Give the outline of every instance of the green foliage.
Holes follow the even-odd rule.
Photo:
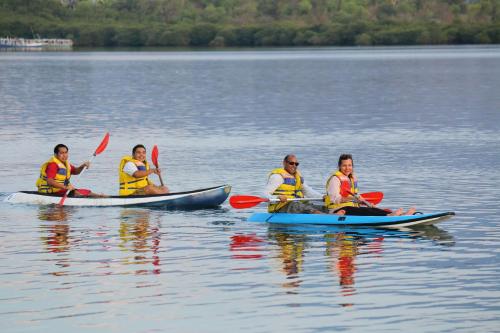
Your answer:
[[[216,26],[208,23],[198,24],[193,26],[190,32],[190,44],[193,46],[208,46],[216,36],[217,30]]]
[[[117,46],[144,46],[146,38],[144,29],[142,29],[139,27],[132,27],[129,26],[125,27],[121,27],[117,29],[114,37],[114,41]]]
[[[159,45],[164,46],[189,46],[190,42],[190,28],[185,26],[176,26],[167,29],[162,32],[159,38]]]
[[[260,29],[255,33],[254,38],[255,38],[254,43],[257,46],[283,46],[292,45],[297,33],[297,28],[290,25],[270,25],[272,26],[267,26]]]
[[[244,27],[226,27],[219,31],[218,36],[223,37],[225,46],[237,47],[246,46],[255,46],[255,35],[258,30],[256,27],[248,26]]]
[[[77,46],[184,46],[207,47],[342,45],[398,45],[464,43],[500,43],[500,0],[314,0],[0,0],[0,36],[34,37],[32,32],[44,37],[73,38]]]
[[[373,44],[373,40],[370,34],[366,33],[362,33],[362,34],[356,36],[355,43],[356,45],[361,46],[369,46]]]
[[[420,27],[415,27],[409,26],[402,29],[392,27],[390,28],[381,30],[373,34],[372,39],[374,44],[381,45],[412,45],[417,44],[418,40],[422,33],[423,33],[424,29]]]

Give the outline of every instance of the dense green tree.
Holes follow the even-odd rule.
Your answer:
[[[45,37],[70,37],[80,46],[252,46],[319,45],[389,45],[412,44],[475,43],[500,43],[500,0],[284,0],[0,0],[0,36],[15,36],[29,38],[35,33]]]

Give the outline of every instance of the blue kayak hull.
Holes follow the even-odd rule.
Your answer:
[[[322,214],[297,214],[277,213],[273,214],[269,213],[256,213],[250,216],[247,221],[252,222],[277,223],[282,224],[302,224],[325,225],[350,226],[379,226],[388,227],[392,226],[401,227],[416,225],[424,225],[433,224],[455,215],[454,212],[434,212],[436,213],[421,214],[402,216],[363,216],[343,215],[345,216]]]

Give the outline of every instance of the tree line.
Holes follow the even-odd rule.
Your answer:
[[[35,34],[45,38],[72,38],[77,46],[102,47],[128,46],[224,47],[282,46],[343,46],[450,44],[485,44],[500,43],[500,0],[292,0],[0,0],[0,36],[8,36],[30,38]]]

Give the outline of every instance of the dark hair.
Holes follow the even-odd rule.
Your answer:
[[[54,154],[58,154],[59,153],[59,149],[62,148],[66,148],[68,152],[69,150],[69,149],[66,145],[62,144],[57,144],[54,148]]]
[[[141,144],[137,144],[139,145],[134,146],[132,150],[132,154],[135,154],[135,152],[138,148],[142,148],[146,150],[145,146]]]
[[[340,155],[338,162],[338,166],[340,169],[340,166],[342,162],[342,161],[347,160],[353,160],[352,155],[350,154],[344,154]],[[354,167],[354,162],[353,165]]]
[[[284,162],[288,162],[289,157],[294,156],[296,155],[292,154],[287,154],[284,158],[283,162],[284,160]]]

